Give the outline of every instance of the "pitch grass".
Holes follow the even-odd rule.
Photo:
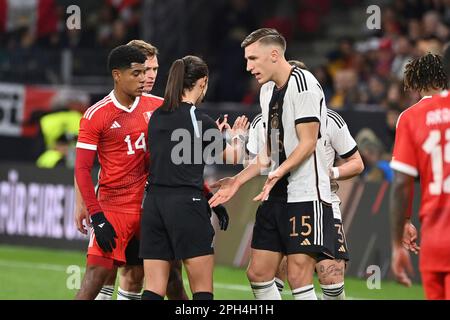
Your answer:
[[[65,251],[49,249],[0,245],[0,299],[4,300],[29,299],[50,300],[73,299],[77,289],[68,289],[68,285],[74,284],[73,271],[79,269],[83,274],[85,263],[85,253],[77,251]],[[345,290],[348,298],[355,299],[424,299],[423,291],[421,285],[414,285],[410,288],[406,288],[394,282],[386,281],[381,281],[381,289],[368,290],[365,279],[346,278]],[[216,266],[214,275],[215,293],[215,298],[225,300],[232,299],[237,300],[254,299],[246,278],[245,270],[241,269],[221,266]],[[283,292],[283,299],[292,299],[288,289]],[[316,291],[320,295],[319,287],[316,281]],[[71,270],[68,266],[74,266]]]

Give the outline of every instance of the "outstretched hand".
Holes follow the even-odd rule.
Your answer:
[[[212,198],[208,202],[211,207],[215,207],[226,202],[230,200],[238,190],[240,186],[236,178],[232,177],[228,177],[220,180],[209,186],[212,188],[219,188]]]
[[[274,186],[284,175],[280,168],[278,168],[274,171],[270,172],[261,192],[252,200],[255,201],[265,201],[268,197],[271,190]]]

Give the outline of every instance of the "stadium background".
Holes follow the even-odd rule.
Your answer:
[[[321,83],[326,95],[328,107],[340,113],[348,123],[351,132],[356,139],[366,167],[361,176],[340,185],[344,223],[352,260],[348,266],[347,295],[353,298],[374,299],[423,299],[415,258],[415,286],[406,289],[391,281],[390,268],[390,241],[388,215],[389,182],[393,179],[388,163],[395,133],[395,124],[400,112],[419,100],[417,93],[403,92],[402,71],[409,59],[429,52],[440,53],[450,34],[450,0],[433,0],[360,1],[354,0],[222,0],[218,1],[198,0],[100,0],[96,1],[44,0],[0,0],[0,162],[0,299],[71,299],[76,291],[67,287],[67,266],[84,266],[84,249],[88,243],[73,227],[73,150],[69,142],[65,165],[52,169],[37,169],[36,160],[46,149],[40,125],[41,116],[63,110],[83,111],[110,91],[112,83],[105,66],[109,49],[133,39],[145,39],[158,47],[160,69],[153,94],[162,95],[171,61],[187,54],[201,55],[209,64],[211,76],[205,109],[214,119],[223,114],[229,114],[231,120],[242,113],[251,118],[258,113],[258,85],[245,70],[245,62],[240,43],[247,34],[259,27],[275,27],[288,39],[287,58],[303,60]],[[248,261],[249,243],[256,204],[249,201],[263,182],[262,178],[249,184],[227,205],[231,218],[230,231],[217,233],[216,246],[218,268],[215,274],[217,299],[252,299],[243,268]],[[236,166],[207,167],[207,179],[211,181],[237,171]],[[75,11],[66,11],[73,3],[81,9],[81,29],[68,30],[66,23]],[[369,266],[380,267],[381,289],[370,289],[371,277]],[[419,207],[416,196],[415,211]]]

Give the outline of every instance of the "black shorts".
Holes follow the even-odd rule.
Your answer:
[[[253,229],[253,233],[251,247],[254,249],[265,250],[277,252],[286,253],[286,246],[285,235],[287,231],[286,227],[287,213],[287,204],[286,200],[266,200],[258,208],[256,213],[255,224]]]
[[[128,243],[125,252],[126,261],[126,265],[131,266],[141,266],[143,265],[143,261],[144,260],[139,257],[139,251],[140,243],[139,239],[135,236]]]
[[[333,212],[331,206],[326,205],[319,201],[311,201],[307,202],[287,203],[288,213],[288,226],[287,255],[300,253],[305,254],[309,254],[314,255],[318,261],[324,256],[333,259],[335,255],[335,248],[336,231],[333,225]]]
[[[340,260],[349,261],[349,256],[347,244],[344,229],[342,223],[343,222],[339,219],[334,218],[334,225],[336,233],[335,234],[336,237],[334,242],[335,254],[335,260]],[[321,261],[326,259],[330,259],[329,257],[323,256],[318,260]]]
[[[146,198],[141,223],[140,257],[144,259],[172,260],[177,259],[182,260],[195,257],[214,254],[213,242],[215,232],[210,220],[210,213],[208,209],[208,203],[202,192],[196,189],[190,188],[161,188],[152,187]]]

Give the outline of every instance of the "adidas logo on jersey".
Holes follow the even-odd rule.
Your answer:
[[[105,224],[106,223],[102,223],[98,225],[100,228],[104,228],[103,227]]]
[[[311,245],[310,241],[306,238],[301,243],[302,246],[308,245]]]
[[[110,128],[111,129],[117,128],[121,128],[120,124],[116,121],[114,121],[114,122]]]
[[[345,248],[342,244],[338,250],[340,252],[346,252]]]

